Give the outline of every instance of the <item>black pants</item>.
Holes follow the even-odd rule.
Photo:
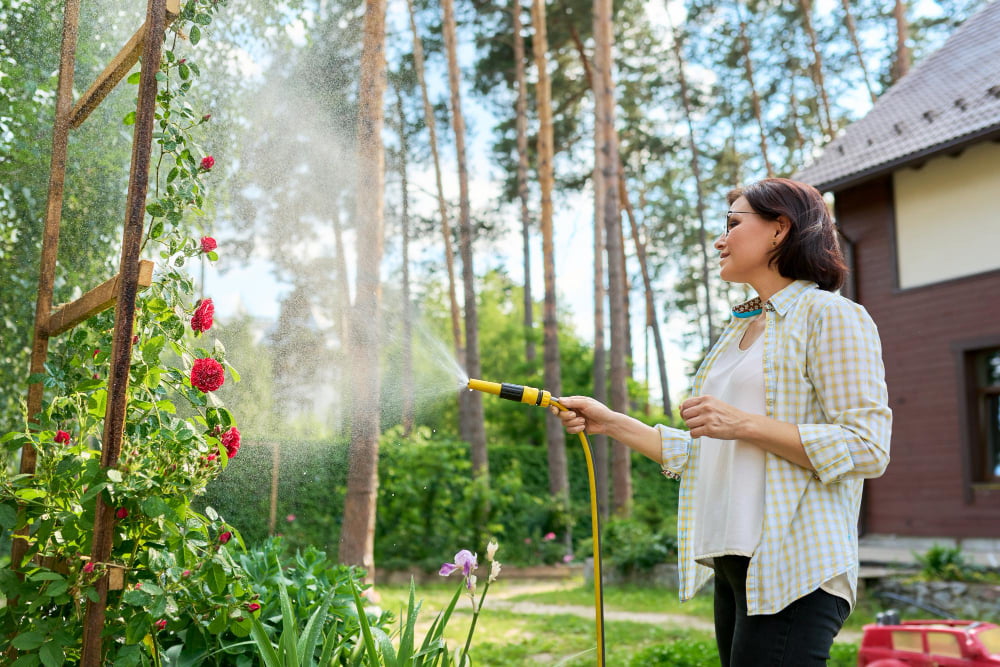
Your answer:
[[[746,581],[749,558],[740,556],[715,557],[715,580],[714,611],[716,639],[723,667],[804,667],[826,665],[833,640],[849,614],[850,609],[848,601],[819,589],[795,601],[776,614],[747,616]]]

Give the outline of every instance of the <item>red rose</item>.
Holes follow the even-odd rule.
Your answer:
[[[201,301],[197,307],[192,317],[191,324],[192,330],[196,332],[204,332],[210,329],[213,325],[214,311],[214,305],[211,297]]]
[[[232,537],[232,533],[230,531],[226,531],[219,535],[218,541],[222,544],[228,543]]]
[[[200,242],[202,251],[204,253],[212,252],[218,247],[216,239],[210,236],[206,236],[201,238]]]
[[[192,369],[190,378],[192,386],[203,392],[215,391],[223,385],[224,381],[224,370],[221,364],[213,358],[200,358],[195,360]]]
[[[209,171],[214,167],[215,161],[213,157],[210,155],[203,158],[200,163],[200,168],[205,171]]]
[[[95,358],[99,355],[100,351],[100,348],[96,348],[93,352],[93,358]]]
[[[124,519],[128,517],[129,513],[127,509],[123,507],[119,507],[115,513],[116,518],[120,519]]]
[[[70,440],[70,434],[63,430],[57,430],[54,438],[54,442],[61,444],[69,444]]]
[[[206,462],[210,462],[215,460],[217,458],[217,454],[216,453],[207,454],[204,458]]]
[[[131,342],[133,346],[134,345],[137,344],[139,340],[139,335],[135,334],[137,335],[133,335]]]
[[[165,619],[161,619],[155,622],[155,624],[158,629],[161,630],[165,629],[167,625],[167,621]]]
[[[230,459],[234,458],[237,454],[241,445],[241,435],[239,431],[236,427],[231,427],[229,430],[222,434],[220,440],[226,449],[228,458]]]
[[[82,571],[85,573],[92,573],[94,570],[94,563],[92,562],[88,562],[83,566]]]
[[[254,612],[260,609],[261,607],[262,606],[258,603],[254,602],[248,605],[248,609],[250,612]]]
[[[206,122],[211,119],[212,115],[211,113],[203,115],[202,120],[202,122]]]

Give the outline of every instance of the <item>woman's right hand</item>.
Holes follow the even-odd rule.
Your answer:
[[[589,434],[608,434],[614,419],[620,415],[593,398],[582,396],[572,396],[556,399],[567,410],[560,410],[554,406],[549,407],[560,419],[569,434],[577,434],[584,431]]]

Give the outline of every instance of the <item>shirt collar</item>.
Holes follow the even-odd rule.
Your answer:
[[[784,316],[793,303],[804,293],[809,290],[819,288],[815,282],[807,280],[795,280],[772,296],[768,302],[779,315]],[[732,308],[734,313],[744,313],[758,309],[763,305],[759,297],[755,297]]]

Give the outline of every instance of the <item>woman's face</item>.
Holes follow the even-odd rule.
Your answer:
[[[745,197],[740,196],[729,208],[726,231],[716,239],[714,246],[719,252],[720,277],[728,282],[741,283],[753,283],[754,279],[762,276],[772,269],[768,264],[771,252],[782,237],[782,225],[777,221],[764,218],[753,211]]]

